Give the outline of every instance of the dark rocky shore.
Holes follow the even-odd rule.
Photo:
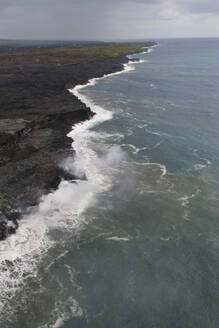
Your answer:
[[[56,188],[62,179],[71,179],[75,178],[61,168],[60,164],[63,158],[74,155],[74,151],[71,146],[72,140],[66,136],[74,124],[88,119],[95,114],[67,90],[78,84],[84,84],[91,78],[102,76],[122,69],[122,64],[128,61],[127,57],[123,55],[113,59],[97,60],[82,64],[55,66],[36,65],[32,66],[0,66],[0,88],[1,92],[0,101],[0,217],[0,240],[5,239],[7,235],[15,232],[21,215],[29,208],[38,204],[41,196]]]

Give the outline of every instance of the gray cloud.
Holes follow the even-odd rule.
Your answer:
[[[219,12],[219,2],[215,0],[104,0],[0,0],[0,37],[39,39],[92,39],[135,38],[195,36],[219,36],[219,33],[217,21]]]
[[[219,13],[219,2],[215,0],[191,0],[193,1],[185,0],[187,1],[182,1],[182,6],[183,6],[188,10],[191,12],[196,13]]]

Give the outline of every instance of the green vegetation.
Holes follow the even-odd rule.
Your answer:
[[[142,47],[149,45],[148,43],[112,43],[105,46],[73,47],[54,48],[50,49],[36,50],[21,52],[17,52],[5,54],[0,54],[0,65],[67,65],[80,63],[84,63],[92,60],[114,58],[123,55],[134,53],[142,52]]]

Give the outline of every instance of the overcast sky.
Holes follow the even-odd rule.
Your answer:
[[[181,37],[219,37],[219,0],[0,0],[0,38],[44,39],[77,39],[98,40],[144,38]]]

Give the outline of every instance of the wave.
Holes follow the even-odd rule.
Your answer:
[[[122,144],[121,147],[126,149],[130,151],[134,154],[138,154],[140,152],[148,149],[148,147],[137,148],[137,147],[132,144]]]
[[[149,126],[148,125],[147,123],[143,123],[145,124],[140,124],[136,126],[140,129],[142,129]]]
[[[138,59],[140,60],[135,60],[137,61],[133,60],[135,61],[131,60],[127,63],[130,65],[145,63],[148,63],[148,60],[142,59]],[[130,57],[130,59],[135,59],[132,57]],[[142,52],[141,54],[143,54]]]
[[[131,240],[133,238],[129,237],[124,237],[112,236],[114,237],[110,237],[106,238],[106,240],[111,241],[122,241],[126,242]]]

